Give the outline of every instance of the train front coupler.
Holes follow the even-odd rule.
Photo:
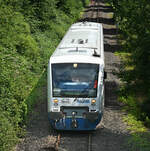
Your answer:
[[[78,126],[77,121],[75,117],[77,113],[74,111],[72,113],[72,118],[71,127],[73,128],[77,128]]]

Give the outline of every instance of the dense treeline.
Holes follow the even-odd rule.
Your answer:
[[[65,0],[0,0],[0,151],[6,151],[12,149],[12,146],[17,142],[18,138],[22,133],[22,127],[26,119],[28,113],[32,106],[35,102],[35,98],[30,96],[33,89],[36,85],[43,72],[44,67],[46,66],[49,58],[51,54],[69,26],[74,22],[80,17],[80,13],[87,1]]]
[[[145,121],[145,123],[150,125],[150,69],[150,15],[150,1],[146,0],[112,0],[110,1],[114,9],[114,16],[119,28],[122,48],[127,55],[128,53],[127,57],[124,62],[120,73],[119,76],[121,79],[125,84],[122,88],[121,94],[122,98],[130,107],[130,108],[134,113],[137,117],[139,119]]]

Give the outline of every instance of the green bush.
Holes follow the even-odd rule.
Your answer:
[[[119,75],[120,79],[124,82],[125,82],[126,93],[133,96],[134,95],[136,100],[136,96],[141,97],[141,103],[139,107],[142,112],[141,114],[145,114],[146,116],[142,116],[144,121],[147,115],[150,119],[149,108],[146,106],[150,104],[150,69],[149,71],[150,66],[149,61],[150,63],[150,50],[149,52],[150,44],[150,27],[149,29],[150,23],[150,2],[145,0],[128,0],[130,1],[123,0],[119,1],[113,0],[108,1],[111,3],[114,9],[114,13],[115,13],[114,17],[118,25],[119,30],[121,31],[120,34],[121,40],[123,41],[122,46],[122,51],[127,52],[131,54],[129,59],[127,59]],[[135,104],[139,104],[138,100]]]
[[[0,151],[10,151],[10,149],[15,145],[13,144],[17,143],[17,140],[16,131],[15,131],[13,126],[7,117],[10,116],[6,114],[8,114],[8,112],[4,112],[1,110],[0,109],[1,114],[0,112]]]
[[[87,0],[82,3],[80,1],[70,0],[65,1],[61,0],[40,0],[36,1],[30,0],[0,0],[0,151],[4,151],[11,150],[14,145],[18,142],[18,138],[22,136],[24,131],[23,129],[26,122],[28,113],[32,110],[33,104],[40,100],[45,100],[46,98],[42,99],[39,95],[43,86],[46,85],[45,68],[47,65],[50,56],[58,44],[65,33],[69,26],[79,18],[79,12],[83,9],[82,5],[87,3]],[[58,4],[62,3],[62,5]]]

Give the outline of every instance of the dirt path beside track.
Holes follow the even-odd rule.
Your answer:
[[[109,6],[107,6],[103,0],[99,0],[96,6],[90,5],[86,10],[82,21],[93,21],[102,23],[104,28],[105,56],[105,67],[107,74],[107,79],[105,82],[105,100],[106,98],[105,106],[105,110],[103,119],[102,123],[98,126],[96,131],[92,135],[92,151],[130,151],[128,144],[127,146],[127,141],[130,136],[127,130],[127,126],[122,120],[122,116],[126,113],[122,113],[120,105],[117,101],[117,96],[115,92],[119,85],[119,81],[113,73],[114,70],[118,70],[119,65],[120,61],[118,57],[113,54],[119,47],[117,41],[116,34],[117,36],[117,30],[113,18],[112,8]],[[54,151],[55,146],[54,142],[56,141],[56,137],[50,133],[48,120],[47,116],[46,89],[46,85],[43,89],[42,98],[39,102],[43,102],[36,105],[33,112],[29,118],[30,118],[27,128],[27,134],[16,147],[15,151]],[[64,137],[62,148],[59,150],[70,151],[76,151],[83,150],[83,143],[81,139],[80,139],[83,134],[79,135],[70,133],[66,138]],[[77,139],[74,140],[74,147],[71,142],[73,136],[74,134]],[[92,12],[97,10],[99,8],[99,12],[97,16]]]

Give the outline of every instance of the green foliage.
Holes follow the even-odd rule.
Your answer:
[[[132,136],[128,142],[128,143],[131,147],[131,151],[138,151],[136,150],[141,151],[149,151],[150,149],[150,140],[149,142],[150,138],[150,134],[147,132],[143,133],[133,133]]]
[[[0,16],[1,20],[0,29],[1,36],[0,40],[1,46],[5,47],[3,48],[11,49],[11,51],[17,52],[22,55],[28,56],[30,60],[31,59],[33,59],[37,56],[36,55],[38,48],[35,41],[34,40],[30,34],[30,28],[28,24],[24,21],[24,18],[22,14],[17,12],[15,12],[8,6],[3,6],[5,7],[0,6]]]
[[[46,87],[46,80],[45,68],[47,65],[50,56],[56,47],[70,25],[77,20],[80,16],[80,12],[88,0],[84,1],[66,0],[68,1],[58,0],[4,0],[0,0],[0,151],[6,151],[11,149],[18,141],[18,137],[21,137],[24,133],[23,129],[27,119],[27,116],[32,109],[33,105],[38,101],[43,101],[47,100],[41,96],[42,87]]]
[[[81,9],[78,10],[79,7],[80,9],[82,5],[81,1],[71,0],[58,0],[57,5],[58,9],[59,8],[67,14],[69,14],[69,16],[76,19],[80,13],[79,14],[80,10]],[[76,11],[77,10],[79,11]]]
[[[147,130],[143,123],[140,121],[138,121],[136,117],[131,114],[127,114],[129,115],[126,117],[124,117],[124,121],[127,122],[127,123],[129,127],[128,128],[131,132],[132,133],[143,132],[147,132]]]
[[[1,110],[0,109],[1,114],[0,112],[0,151],[10,151],[10,149],[15,145],[13,144],[17,143],[17,140],[16,131],[15,131],[13,126],[7,117],[9,116],[8,113],[9,112],[5,112]]]
[[[118,25],[120,32],[120,36],[122,48],[123,52],[130,53],[129,57],[123,54],[123,58],[121,54],[121,58],[123,59],[122,65],[120,70],[119,77],[123,83],[123,85],[120,90],[120,100],[127,105],[125,108],[129,114],[125,119],[130,126],[130,130],[134,132],[129,142],[131,146],[131,150],[148,151],[150,150],[150,144],[149,142],[150,136],[148,132],[145,133],[145,129],[144,125],[150,128],[150,72],[149,67],[150,69],[150,27],[149,29],[150,23],[150,1],[144,0],[109,0],[114,9],[114,17]]]
[[[30,93],[26,99],[23,105],[27,105],[25,107],[27,113],[32,113],[33,107],[37,102],[38,100],[38,102],[41,101],[46,101],[47,97],[46,99],[47,95],[46,94],[47,90],[46,92],[46,87],[47,83],[45,82],[47,82],[46,78],[47,80],[46,75],[47,75],[46,70],[43,70],[43,71],[40,76],[37,83],[36,82],[35,86]],[[25,115],[25,120],[28,121],[27,117]],[[46,95],[41,95],[44,93]],[[45,89],[45,92],[42,91]]]
[[[150,66],[149,61],[150,63],[150,27],[149,29],[150,23],[150,1],[144,0],[120,0],[122,1],[111,0],[111,3],[114,9],[115,14],[114,16],[119,26],[118,25],[120,32],[120,36],[124,42],[122,44],[123,49],[125,52],[129,52],[131,54],[129,58],[124,61],[119,75],[122,81],[126,82],[126,95],[131,94],[135,96],[138,94],[141,98],[141,111],[144,112],[145,116],[143,119],[144,121],[147,116],[150,118],[150,114],[149,113],[150,107],[146,107],[150,105],[150,69],[149,71]]]

